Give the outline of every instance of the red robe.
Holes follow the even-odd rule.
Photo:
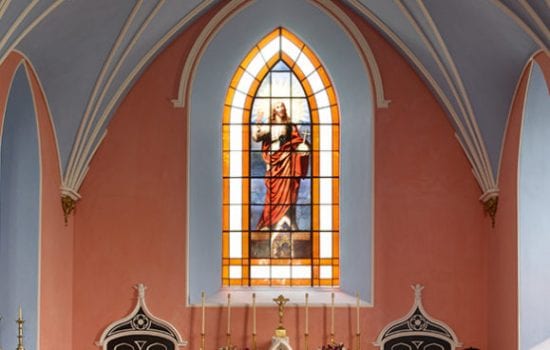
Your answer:
[[[265,227],[270,228],[280,220],[297,201],[301,178],[305,177],[307,174],[309,158],[309,154],[300,154],[295,151],[297,146],[303,142],[302,138],[299,134],[295,125],[291,127],[290,139],[280,145],[279,151],[271,151],[271,140],[264,140],[262,143],[262,157],[269,169],[266,172],[264,182],[267,188],[263,211],[256,228],[259,230]]]

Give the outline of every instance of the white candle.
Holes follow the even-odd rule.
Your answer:
[[[359,334],[360,334],[360,301],[359,292],[356,292],[356,315],[357,329],[356,333]]]
[[[334,305],[335,295],[333,291],[331,294],[331,334],[334,334]]]
[[[230,329],[231,311],[231,307],[230,303],[231,297],[230,293],[228,293],[227,298],[227,334],[230,334]]]
[[[205,332],[205,292],[203,291],[201,292],[202,308],[201,334],[204,334]]]
[[[307,292],[305,295],[305,334],[308,334],[308,301],[309,295]]]
[[[254,336],[256,333],[256,295],[254,292],[252,295],[252,299],[253,317],[253,323],[252,332]]]
[[[22,310],[21,306],[19,306],[18,315],[19,316],[18,319],[21,320],[22,320]]]

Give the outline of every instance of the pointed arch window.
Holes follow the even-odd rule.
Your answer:
[[[313,52],[301,40],[284,28],[278,28],[261,40],[245,57],[232,78],[225,100],[222,133],[223,151],[222,279],[222,286],[339,286],[339,110],[335,93],[327,72]]]

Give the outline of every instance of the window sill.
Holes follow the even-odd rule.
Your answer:
[[[287,306],[305,306],[305,293],[309,294],[308,305],[312,307],[326,306],[331,305],[331,293],[334,292],[334,305],[337,307],[355,307],[357,304],[356,296],[344,292],[339,289],[335,289],[328,287],[318,287],[314,288],[308,287],[294,287],[290,288],[284,287],[225,287],[214,294],[206,297],[205,302],[206,306],[217,307],[227,305],[227,295],[231,293],[231,306],[248,306],[252,305],[252,294],[256,293],[256,306],[263,307],[276,307],[275,302],[273,300],[282,294],[284,297],[289,299]],[[370,303],[360,300],[360,307],[373,307]],[[201,303],[197,303],[193,305],[198,307]]]

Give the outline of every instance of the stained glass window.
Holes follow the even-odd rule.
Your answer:
[[[312,51],[294,35],[283,28],[278,28],[261,40],[248,54],[235,72],[226,96],[223,119],[223,166],[222,285],[227,286],[339,286],[339,113],[335,93],[326,71]]]

